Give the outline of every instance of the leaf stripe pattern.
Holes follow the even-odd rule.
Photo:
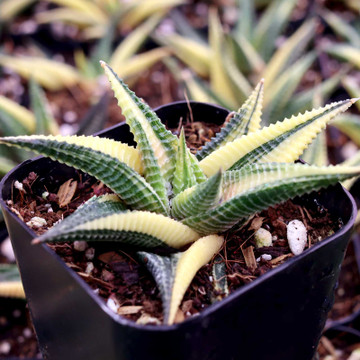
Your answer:
[[[137,143],[137,147],[141,153],[144,166],[145,177],[147,181],[155,190],[163,202],[164,206],[168,207],[167,189],[168,187],[165,181],[171,182],[175,166],[175,158],[178,139],[166,129],[164,125],[153,111],[132,92],[107,64],[101,62],[106,74],[108,77],[115,95],[118,100],[118,104],[121,108],[123,113]]]
[[[223,232],[229,229],[241,220],[245,219],[259,211],[263,210],[273,205],[294,197],[302,195],[312,191],[320,189],[360,174],[360,167],[345,167],[341,166],[331,167],[320,167],[297,164],[286,164],[275,163],[271,164],[256,164],[248,165],[240,170],[228,172],[224,176],[224,183],[223,202],[217,207],[205,213],[186,218],[182,222],[191,227],[201,234],[207,234]]]
[[[198,233],[181,223],[162,215],[144,211],[127,211],[123,212],[116,212],[90,220],[84,219],[82,223],[71,227],[64,228],[58,232],[55,227],[52,233],[48,232],[33,241],[36,243],[46,241],[70,241],[74,240],[97,241],[117,241],[131,245],[146,248],[169,247],[178,249],[196,240],[200,237]]]
[[[215,151],[201,161],[200,165],[202,169],[207,176],[211,176],[221,168],[225,170],[230,169],[234,170],[251,162],[293,162],[299,157],[307,146],[326,125],[332,119],[337,115],[350,107],[357,99],[347,100],[330,104],[322,108],[306,112],[269,126],[229,143]]]
[[[263,95],[264,82],[263,78],[256,87],[250,96],[242,106],[222,128],[220,132],[219,132],[196,153],[197,160],[201,160],[203,159],[215,150],[243,135],[246,135],[259,129],[260,126]]]
[[[221,170],[219,172],[210,178],[205,182],[184,191],[177,196],[172,200],[172,216],[178,219],[182,219],[191,216],[207,211],[215,206],[219,202],[221,194],[222,174]]]
[[[0,138],[0,143],[16,146],[42,154],[67,165],[72,166],[89,174],[101,181],[114,191],[127,205],[134,209],[147,210],[167,214],[167,211],[160,199],[149,184],[134,170],[130,166],[139,169],[141,166],[137,150],[127,145],[112,140],[95,137],[73,136],[66,137],[58,136],[38,136],[12,137]]]

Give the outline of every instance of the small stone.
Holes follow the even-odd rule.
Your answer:
[[[49,195],[49,192],[46,191],[42,193],[42,197],[45,201]]]
[[[86,241],[74,241],[74,250],[81,252],[85,251],[87,249],[88,245]]]
[[[117,312],[119,308],[119,306],[116,301],[112,298],[108,298],[107,302],[107,306],[115,313],[117,313]]]
[[[47,212],[49,213],[53,213],[54,212],[52,208],[53,207],[49,207]]]
[[[265,254],[261,255],[261,258],[266,261],[271,261],[272,260],[272,256],[269,254]]]
[[[26,193],[22,183],[16,180],[14,184],[14,187],[20,191],[21,192],[22,192]]]
[[[292,220],[287,226],[287,237],[289,245],[291,251],[294,255],[298,255],[302,253],[304,251],[307,241],[307,231],[305,226],[301,221],[297,220]]]
[[[256,247],[257,248],[272,246],[272,237],[271,233],[267,230],[263,228],[259,228],[255,233],[254,235]]]
[[[11,349],[11,346],[9,342],[5,341],[4,341],[0,343],[0,354],[5,354],[5,355],[9,353]]]
[[[140,318],[135,322],[138,324],[146,325],[149,324],[155,325],[159,325],[161,324],[160,320],[156,318],[149,315],[150,314],[143,313]]]
[[[46,225],[47,223],[45,219],[40,217],[32,217],[30,221],[26,222],[26,226],[27,225],[32,228],[39,228]]]
[[[93,260],[95,255],[95,249],[93,248],[88,248],[85,252],[85,257],[89,260]]]
[[[91,273],[94,269],[94,264],[92,262],[88,262],[85,270],[85,273],[90,274],[91,274]]]

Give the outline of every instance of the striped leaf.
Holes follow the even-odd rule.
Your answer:
[[[0,297],[19,298],[25,299],[24,289],[23,288],[19,271],[16,264],[0,264]]]
[[[188,155],[189,155],[192,168],[193,172],[195,176],[196,180],[197,183],[201,183],[207,180],[207,178],[200,166],[200,164],[195,155],[191,153],[189,149],[188,150]]]
[[[342,76],[342,84],[351,97],[356,98],[360,97],[360,85],[355,77],[353,77],[349,75],[349,76],[346,77]],[[360,103],[356,103],[357,108],[360,110]]]
[[[174,248],[178,249],[196,240],[200,237],[196,232],[185,225],[170,218],[162,215],[145,211],[122,211],[120,212],[113,207],[106,211],[106,215],[102,216],[101,212],[91,212],[90,219],[84,218],[80,224],[78,217],[74,224],[70,223],[62,227],[55,227],[43,235],[33,240],[33,243],[38,243],[46,241],[73,241],[77,240],[84,241],[114,241],[146,249],[157,248],[161,247],[166,248]]]
[[[179,144],[177,153],[176,158],[176,166],[173,181],[172,183],[173,187],[173,191],[174,195],[177,195],[186,189],[192,187],[197,183],[189,153],[186,144],[184,130],[182,127],[179,140]]]
[[[148,105],[141,101],[123,82],[113,71],[109,66],[102,62],[102,65],[111,84],[119,105],[133,134],[142,158],[145,177],[147,181],[153,188],[163,203],[164,207],[168,208],[167,190],[172,179],[175,167],[176,157],[177,138],[166,129],[165,126]]]
[[[205,182],[184,191],[175,197],[172,201],[172,207],[171,212],[172,216],[178,219],[182,219],[191,216],[207,211],[219,203],[221,194],[222,174],[220,170],[219,172],[211,177]]]
[[[220,132],[219,132],[196,153],[196,157],[201,160],[217,149],[229,142],[231,142],[237,138],[260,129],[261,114],[263,94],[263,86],[264,82],[262,79],[250,96],[238,111],[230,119],[222,128]]]
[[[306,22],[290,37],[289,37],[275,53],[267,65],[266,69],[263,75],[269,85],[273,82],[286,67],[297,59],[312,38],[316,30],[317,22],[313,19]]]
[[[138,252],[139,258],[146,266],[152,275],[156,283],[160,293],[163,306],[164,323],[168,321],[166,320],[169,319],[170,311],[170,307],[174,282],[175,277],[176,269],[181,253],[172,254],[171,256],[162,256],[155,254],[147,252]]]
[[[212,270],[213,281],[214,287],[215,296],[213,297],[214,301],[218,301],[229,295],[229,291],[227,279],[226,274],[226,266],[225,262],[222,257],[218,255],[215,259],[214,262]]]
[[[303,195],[312,191],[320,189],[360,174],[360,167],[347,167],[341,166],[319,167],[307,165],[297,164],[267,163],[269,164],[254,164],[245,166],[241,170],[231,171],[224,174],[224,181],[222,203],[217,207],[207,212],[184,219],[183,223],[195,229],[202,234],[218,233],[227,230],[231,228],[240,221],[246,219],[257,212],[294,197]]]
[[[342,132],[348,136],[356,145],[360,146],[360,117],[359,115],[351,114],[344,114],[340,116],[339,117],[339,118],[333,121],[332,124]]]
[[[36,134],[53,134],[55,135],[59,133],[59,128],[55,120],[49,110],[47,100],[44,92],[33,78],[31,78],[29,84],[29,88],[30,102],[31,108],[35,116],[36,122]]]
[[[249,163],[260,162],[292,162],[297,160],[307,146],[326,125],[330,120],[350,107],[357,99],[351,99],[329,104],[321,108],[306,112],[269,126],[229,143],[212,153],[201,161],[200,165],[202,169],[207,176],[211,176],[221,168],[225,170],[229,169],[233,170],[238,169]]]
[[[224,241],[223,237],[216,235],[211,235],[198,240],[193,244],[184,252],[172,255],[168,257],[161,256],[144,252],[139,253],[140,257],[146,265],[153,276],[159,288],[162,299],[164,312],[164,323],[171,325],[175,319],[176,313],[186,291],[194,277],[200,268],[208,263],[211,259],[220,249]]]
[[[176,315],[177,310],[189,285],[200,268],[208,263],[213,256],[217,254],[223,244],[224,240],[222,236],[214,235],[209,235],[198,240],[187,250],[181,254],[177,264],[172,292],[171,302],[169,308],[169,317],[164,321],[169,325],[173,323]]]
[[[23,148],[43,155],[81,170],[97,178],[118,194],[125,203],[133,209],[146,210],[167,214],[167,211],[162,202],[149,184],[138,173],[142,173],[142,166],[140,157],[138,151],[130,146],[113,140],[96,137],[74,136],[27,136],[0,138],[0,143]]]
[[[325,49],[329,54],[334,56],[342,60],[343,60],[347,61],[355,66],[359,69],[360,69],[360,49],[351,45],[340,43],[342,44],[332,44],[330,45]]]
[[[158,36],[157,38],[160,43],[165,45],[172,49],[176,56],[193,70],[199,75],[203,77],[207,77],[209,75],[210,61],[212,54],[212,52],[209,46],[195,40],[183,37],[177,34],[172,34],[165,36]]]
[[[0,110],[0,130],[1,134],[5,136],[18,135],[28,134],[27,128],[20,122],[17,119],[7,112],[1,109]]]
[[[308,164],[320,166],[324,166],[328,165],[328,157],[326,139],[326,133],[324,132],[320,132],[314,140],[304,152],[301,157],[301,159],[308,163]]]
[[[36,127],[35,118],[33,114],[29,110],[13,101],[5,97],[0,95],[0,110],[8,114],[14,118],[17,122],[21,123],[22,127],[26,127],[26,133],[33,133]]]

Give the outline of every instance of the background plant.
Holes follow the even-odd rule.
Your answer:
[[[29,136],[7,137],[1,139],[1,143],[34,151],[89,173],[113,190],[116,195],[107,195],[91,199],[70,216],[34,241],[109,240],[130,244],[141,249],[139,257],[145,260],[158,285],[163,301],[165,322],[171,324],[174,320],[177,309],[185,292],[197,270],[214,256],[223,245],[223,238],[220,234],[241,223],[257,212],[277,203],[358,175],[360,171],[358,167],[320,167],[293,163],[317,134],[338,114],[346,110],[356,100],[345,100],[295,116],[259,130],[263,95],[263,82],[259,83],[251,95],[238,112],[233,115],[219,133],[194,156],[186,147],[184,133],[178,138],[166,129],[154,112],[130,90],[108,65],[102,63],[123,113],[137,143],[137,149],[112,140],[97,137]],[[174,253],[169,255],[159,255],[154,250],[160,247]],[[190,243],[187,251],[180,251]]]

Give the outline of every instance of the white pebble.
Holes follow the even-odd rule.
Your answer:
[[[33,218],[25,224],[32,228],[34,227],[38,228],[43,226],[47,224],[46,220],[40,217],[33,217]]]
[[[50,193],[46,191],[42,193],[42,197],[45,201],[46,200],[49,194]]]
[[[81,252],[85,251],[87,249],[88,245],[86,241],[74,241],[74,250]]]
[[[115,313],[117,313],[118,309],[119,309],[119,305],[113,300],[115,299],[109,298],[108,298],[107,302],[107,306]]]
[[[292,220],[287,226],[287,237],[290,249],[294,255],[298,255],[302,253],[303,252],[307,242],[307,231],[305,226],[301,221],[297,220]]]
[[[93,248],[88,248],[85,252],[85,257],[89,260],[93,260],[93,259],[95,255],[95,249]]]
[[[53,213],[54,212],[52,208],[53,207],[49,207],[47,212],[49,213]]]
[[[258,262],[260,262],[261,258],[262,259],[266,261],[268,261],[272,260],[272,256],[269,254],[263,254],[255,260]]]
[[[254,235],[256,247],[259,248],[267,246],[272,246],[272,237],[271,233],[267,230],[263,228],[259,228],[255,233]]]
[[[92,274],[90,273],[94,270],[94,266],[92,262],[88,262],[85,270],[85,273],[90,274]]]
[[[0,354],[5,354],[5,355],[9,353],[11,349],[11,346],[9,342],[5,341],[0,343]]]
[[[22,183],[16,180],[14,184],[15,188],[22,192],[25,192],[24,188]]]
[[[10,262],[14,262],[15,261],[15,257],[11,242],[9,237],[7,237],[2,243],[0,249],[0,251]]]

